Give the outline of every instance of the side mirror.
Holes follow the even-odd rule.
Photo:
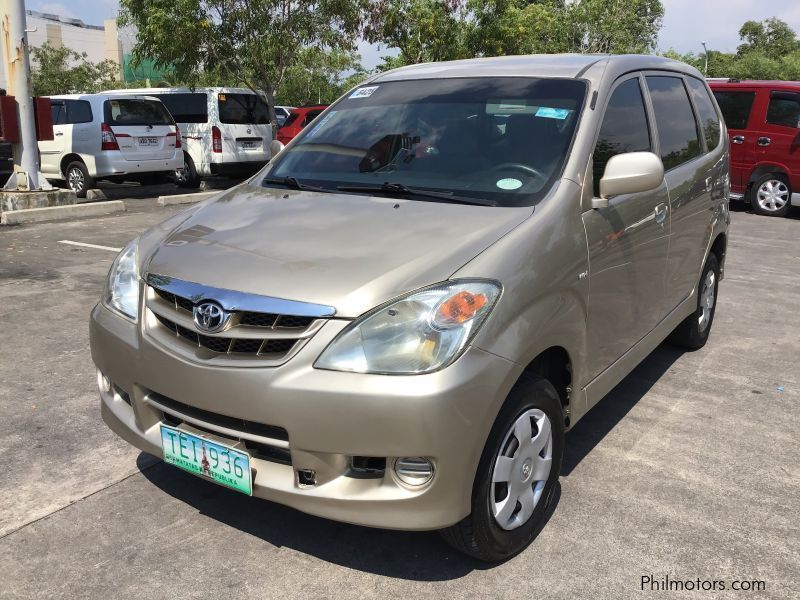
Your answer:
[[[612,196],[642,192],[654,189],[660,186],[664,177],[664,168],[661,159],[652,152],[630,152],[616,155],[609,159],[599,185],[600,189],[600,198],[594,198],[592,202],[592,208],[603,208],[608,206],[608,198]]]
[[[270,150],[271,158],[275,158],[283,149],[285,147],[283,143],[275,138],[270,144]]]

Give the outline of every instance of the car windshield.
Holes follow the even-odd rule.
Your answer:
[[[480,198],[499,206],[529,206],[541,199],[561,172],[580,115],[587,90],[583,80],[510,77],[396,81],[362,86],[349,93],[307,127],[293,146],[281,154],[267,174],[264,185],[272,185],[288,177],[308,185],[330,189],[379,186],[389,182],[394,193],[401,188],[452,193],[455,197]]]

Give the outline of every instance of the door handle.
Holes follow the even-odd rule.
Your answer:
[[[663,226],[665,221],[668,209],[667,205],[664,203],[660,203],[655,207],[654,212],[655,217],[654,218],[656,223]]]
[[[731,138],[732,143],[737,144],[743,144],[745,141],[745,136],[741,135],[736,135]]]
[[[759,137],[757,140],[757,144],[760,146],[769,146],[771,142],[771,138],[763,136],[765,137]]]

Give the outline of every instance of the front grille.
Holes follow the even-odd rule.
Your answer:
[[[157,275],[147,275],[146,305],[154,319],[148,321],[147,332],[190,358],[202,360],[218,360],[236,361],[243,366],[254,365],[253,360],[258,358],[259,364],[280,364],[301,348],[323,323],[322,317],[332,316],[334,312],[330,307],[277,299],[212,288]],[[193,309],[198,303],[213,301],[223,306],[238,307],[228,310],[230,317],[225,328],[219,333],[207,334],[196,327],[193,316]],[[300,315],[268,310],[272,307],[297,309]],[[263,306],[267,310],[251,310]],[[304,316],[316,313],[319,317]]]

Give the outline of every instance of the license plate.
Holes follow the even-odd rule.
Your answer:
[[[256,147],[256,143],[247,141],[248,142],[240,142],[241,146],[242,149],[247,150],[255,149]]]
[[[194,474],[204,477],[248,495],[252,495],[252,479],[249,455],[230,447],[190,433],[161,424],[161,436],[164,461]]]
[[[160,145],[160,137],[139,137],[138,140],[139,146],[148,147],[152,147]]]

